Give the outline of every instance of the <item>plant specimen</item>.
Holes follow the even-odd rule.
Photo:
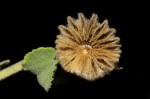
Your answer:
[[[95,14],[92,15],[90,19],[86,18],[82,13],[78,13],[78,18],[76,19],[73,18],[69,16],[68,15],[67,20],[68,24],[66,26],[62,25],[58,26],[60,33],[57,37],[56,42],[55,40],[56,45],[56,49],[51,47],[41,47],[33,50],[25,55],[23,60],[5,69],[1,70],[0,71],[0,80],[2,80],[20,71],[24,71],[28,70],[32,72],[33,74],[37,75],[37,79],[40,85],[47,91],[50,89],[52,82],[54,74],[57,68],[56,64],[59,62],[64,70],[68,72],[76,74],[78,76],[90,81],[93,81],[99,78],[103,77],[110,72],[115,69],[117,69],[117,65],[116,65],[119,61],[121,51],[120,49],[121,45],[119,44],[120,38],[115,35],[116,31],[114,28],[110,28],[108,24],[108,21],[106,19],[103,23],[98,22],[98,16]],[[3,66],[9,63],[9,60],[5,60],[7,61],[0,62],[0,66]]]

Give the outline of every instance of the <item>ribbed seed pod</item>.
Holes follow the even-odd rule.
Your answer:
[[[75,19],[69,16],[67,18],[67,22],[68,22],[67,26],[61,25],[58,26],[59,31],[60,29],[60,33],[57,37],[56,42],[55,40],[56,45],[57,53],[58,58],[63,69],[67,71],[67,72],[74,73],[79,76],[87,80],[94,80],[102,77],[106,74],[107,74],[111,71],[116,68],[116,64],[119,60],[121,51],[120,49],[121,45],[119,43],[120,40],[119,37],[115,36],[116,31],[114,28],[110,28],[108,24],[108,21],[106,20],[102,23],[98,23],[98,16],[95,14],[92,15],[90,19],[87,19],[82,13],[78,13],[78,19]]]

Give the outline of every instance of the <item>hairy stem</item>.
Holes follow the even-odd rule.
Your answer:
[[[18,72],[23,70],[22,65],[22,61],[20,61],[12,65],[5,69],[1,70],[0,71],[0,81]]]

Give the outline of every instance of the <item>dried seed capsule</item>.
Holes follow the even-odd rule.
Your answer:
[[[67,72],[74,73],[79,76],[87,80],[94,80],[102,77],[106,74],[107,74],[111,71],[116,68],[116,64],[119,60],[121,51],[120,49],[121,45],[119,43],[120,40],[119,37],[115,36],[116,31],[114,28],[110,28],[108,24],[108,21],[106,20],[102,23],[98,23],[98,16],[95,14],[92,15],[90,19],[88,19],[81,13],[78,14],[78,19],[73,19],[71,16],[67,17],[67,22],[68,22],[67,26],[61,25],[57,28],[60,30],[60,34],[57,37],[56,42],[55,40],[58,58],[63,69],[67,71]]]

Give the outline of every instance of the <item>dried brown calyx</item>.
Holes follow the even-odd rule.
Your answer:
[[[108,21],[106,20],[102,23],[98,23],[98,16],[95,14],[92,15],[90,19],[87,19],[82,13],[78,13],[78,19],[75,19],[69,16],[67,18],[67,22],[68,22],[67,26],[61,25],[58,27],[60,31],[60,33],[57,37],[56,42],[56,46],[58,58],[63,69],[67,71],[68,72],[74,73],[79,76],[87,80],[94,80],[102,77],[106,74],[107,74],[111,71],[116,68],[116,63],[118,63],[120,56],[121,51],[120,49],[121,45],[119,43],[120,40],[119,37],[115,36],[116,31],[114,28],[110,28],[108,24]]]

